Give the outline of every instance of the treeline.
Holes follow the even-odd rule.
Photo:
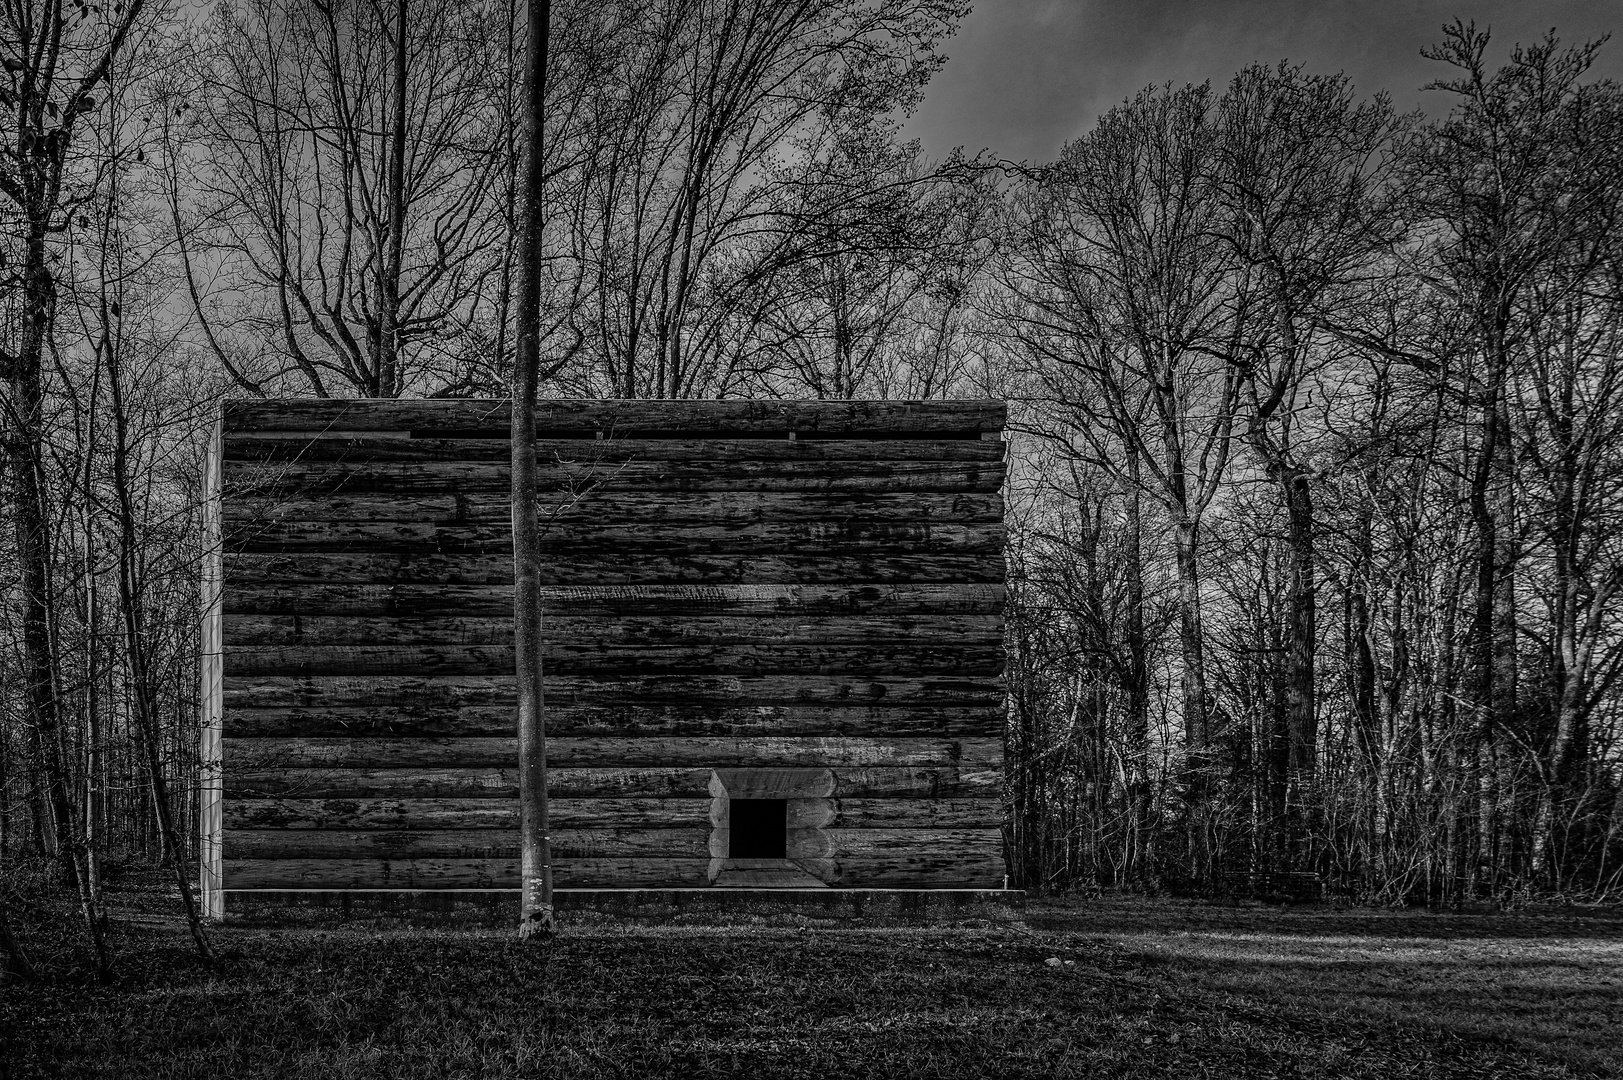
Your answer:
[[[1623,91],[1583,78],[1594,52],[1542,42],[1491,68],[1485,34],[1456,25],[1428,55],[1443,67],[1444,120],[1399,116],[1383,98],[1358,99],[1344,80],[1285,67],[1248,67],[1221,94],[1202,86],[1151,90],[1107,114],[1054,163],[1013,185],[994,298],[1009,374],[1027,408],[1033,456],[1021,487],[1014,693],[1014,842],[1031,881],[1121,883],[1315,871],[1351,895],[1398,901],[1547,893],[1615,896],[1623,876],[1623,787],[1619,787],[1617,591],[1622,583],[1623,293]]]
[[[1258,875],[1313,872],[1351,896],[1390,901],[1543,894],[1614,898],[1623,884],[1623,767],[1618,698],[1620,273],[1623,268],[1623,91],[1587,74],[1594,49],[1545,41],[1492,60],[1486,34],[1456,25],[1439,40],[1437,118],[1398,115],[1385,99],[1288,65],[1247,67],[1229,85],[1152,88],[1110,112],[1046,166],[926,158],[895,126],[921,96],[964,5],[940,0],[556,3],[545,124],[543,392],[562,397],[1009,397],[1016,424],[1010,492],[1009,854],[1016,881],[1031,888],[1222,886]],[[370,3],[228,0],[211,11],[34,0],[0,11],[0,158],[5,542],[0,552],[0,859],[58,856],[100,943],[99,881],[106,858],[165,858],[183,883],[194,873],[201,454],[218,400],[230,396],[505,396],[513,349],[521,6],[460,0]]]

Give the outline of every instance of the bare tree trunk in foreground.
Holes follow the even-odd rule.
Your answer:
[[[521,121],[523,150],[518,247],[518,320],[511,425],[515,643],[518,698],[519,785],[521,844],[521,897],[520,938],[549,937],[554,933],[542,686],[540,560],[536,481],[535,415],[539,377],[540,268],[542,216],[542,114],[551,0],[530,0]]]

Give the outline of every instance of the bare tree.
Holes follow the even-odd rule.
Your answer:
[[[1399,189],[1394,180],[1402,124],[1385,97],[1357,103],[1346,77],[1307,76],[1300,66],[1253,66],[1238,74],[1218,105],[1219,148],[1213,162],[1213,180],[1224,208],[1219,230],[1233,251],[1252,320],[1247,332],[1235,337],[1236,352],[1229,357],[1240,373],[1244,439],[1268,480],[1277,487],[1286,520],[1285,561],[1286,650],[1285,700],[1267,752],[1273,816],[1286,826],[1280,837],[1286,856],[1307,825],[1299,818],[1314,778],[1318,736],[1316,677],[1317,622],[1316,535],[1312,433],[1301,422],[1314,392],[1335,392],[1319,377],[1333,361],[1337,340],[1325,332],[1325,323],[1359,304],[1358,291],[1383,273],[1397,237]]]
[[[1623,525],[1623,468],[1615,449],[1623,435],[1623,152],[1623,89],[1603,86],[1582,91],[1581,115],[1570,118],[1566,134],[1581,165],[1581,221],[1571,242],[1529,287],[1529,307],[1540,316],[1529,324],[1525,362],[1512,369],[1507,394],[1509,429],[1516,448],[1518,499],[1531,525],[1524,530],[1534,565],[1524,569],[1547,608],[1549,628],[1544,638],[1544,725],[1531,727],[1540,783],[1533,825],[1532,873],[1559,881],[1573,861],[1574,836],[1591,807],[1592,782],[1590,721],[1604,688],[1615,683],[1620,656],[1605,628],[1623,591],[1623,551],[1617,544]]]
[[[795,226],[763,237],[748,258],[757,296],[737,337],[749,343],[756,380],[769,392],[809,392],[820,398],[849,398],[866,395],[931,397],[950,385],[929,353],[950,335],[931,332],[969,306],[971,288],[983,264],[995,197],[989,170],[955,155],[942,163],[927,163],[917,143],[899,143],[893,126],[865,119],[841,129],[827,155],[810,163],[797,159],[781,168],[778,214]],[[898,393],[913,373],[917,386]]]
[[[563,184],[574,203],[565,213],[574,226],[561,236],[589,294],[580,325],[600,372],[593,386],[619,397],[687,397],[725,386],[737,356],[729,345],[741,319],[760,307],[755,286],[780,260],[782,243],[804,224],[784,212],[786,171],[824,159],[841,128],[912,104],[941,59],[933,49],[965,11],[959,0],[884,0],[873,4],[839,0],[697,0],[668,6],[631,0],[618,10],[626,31],[592,103],[592,123],[583,130],[592,146],[572,156],[580,168]]]
[[[0,354],[0,374],[8,386],[3,415],[6,454],[15,495],[14,527],[23,601],[22,633],[25,658],[26,707],[37,738],[49,792],[48,805],[66,869],[75,884],[100,975],[105,981],[112,973],[103,919],[74,810],[63,747],[53,623],[50,522],[53,516],[45,480],[44,369],[57,314],[60,274],[56,240],[70,228],[78,204],[96,188],[95,167],[79,158],[75,138],[84,116],[99,107],[95,94],[141,23],[143,0],[105,10],[49,0],[9,5],[0,16],[0,42],[6,74],[0,88],[6,118],[0,160],[0,183],[23,241],[22,265],[11,277],[22,303],[12,339]]]
[[[1190,768],[1185,804],[1196,818],[1205,800],[1213,729],[1213,703],[1207,685],[1199,555],[1202,518],[1218,491],[1228,464],[1240,378],[1220,357],[1231,355],[1246,324],[1246,291],[1235,287],[1233,255],[1217,241],[1221,207],[1212,177],[1217,141],[1210,91],[1203,86],[1147,91],[1101,118],[1093,133],[1066,146],[1059,163],[1037,174],[1017,196],[1020,236],[1004,277],[1017,305],[1010,313],[1017,346],[1035,363],[1036,409],[1052,418],[1043,428],[1164,507],[1174,531],[1179,593],[1183,725]],[[1189,843],[1197,875],[1204,876],[1208,839],[1197,821]]]
[[[506,66],[491,27],[504,17],[501,9],[453,0],[382,3],[342,0],[300,6],[281,0],[245,0],[220,7],[172,104],[192,121],[171,145],[192,188],[189,213],[177,199],[175,227],[192,249],[187,264],[197,309],[219,361],[249,385],[281,385],[284,374],[318,397],[346,393],[383,397],[440,392],[465,383],[471,335],[497,301],[495,286],[502,267],[502,170],[508,118],[502,81]]]
[[[1476,862],[1485,872],[1481,885],[1491,889],[1502,860],[1505,736],[1525,730],[1519,668],[1517,564],[1522,557],[1515,482],[1517,449],[1512,440],[1508,391],[1513,376],[1527,361],[1536,327],[1562,310],[1569,292],[1539,286],[1563,282],[1575,289],[1590,276],[1569,266],[1574,256],[1595,260],[1608,246],[1589,243],[1588,234],[1614,195],[1607,189],[1617,173],[1602,160],[1613,152],[1591,123],[1598,88],[1580,83],[1599,44],[1562,50],[1553,35],[1533,46],[1515,48],[1506,67],[1493,74],[1486,67],[1487,32],[1456,21],[1427,56],[1458,69],[1458,78],[1434,85],[1455,96],[1456,107],[1447,120],[1430,129],[1414,154],[1414,169],[1423,189],[1421,208],[1440,236],[1433,255],[1441,294],[1462,313],[1460,391],[1474,414],[1468,495],[1476,537],[1468,644],[1472,681],[1468,689],[1476,724],[1478,789]],[[1551,275],[1565,261],[1568,272]]]

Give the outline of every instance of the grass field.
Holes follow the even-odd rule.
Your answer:
[[[0,990],[0,1057],[8,1077],[707,1077],[1623,1077],[1623,912],[1460,915],[1355,910],[1238,908],[1157,899],[1033,903],[1024,914],[936,926],[860,927],[784,914],[738,925],[629,925],[582,916],[548,947],[524,947],[498,929],[427,930],[377,924],[276,929],[225,926],[214,934],[223,961],[206,971],[189,954],[181,925],[151,913],[156,890],[124,889],[117,986],[95,986],[66,941],[25,925],[37,964],[56,973],[52,984]]]

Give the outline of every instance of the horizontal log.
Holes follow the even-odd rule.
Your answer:
[[[866,547],[848,554],[733,554],[651,555],[621,560],[608,557],[606,553],[546,554],[539,572],[544,586],[625,586],[723,584],[797,585],[844,581],[882,584],[959,582],[997,584],[1004,580],[1005,566],[1002,555],[953,555],[897,553]],[[457,554],[303,553],[292,554],[226,553],[223,559],[226,595],[244,584],[339,582],[387,584],[512,585],[512,557],[502,555]]]
[[[900,616],[840,615],[612,617],[561,613],[547,616],[542,634],[549,643],[623,647],[676,645],[815,644],[875,644],[891,641],[1002,641],[1002,620],[996,616]],[[387,617],[328,615],[224,615],[223,641],[231,645],[340,645],[511,644],[513,620],[511,612],[496,616],[468,617],[451,616]]]
[[[302,645],[351,645],[356,646],[448,644],[467,645],[511,645],[513,641],[513,622],[511,610],[505,615],[467,616],[378,617],[311,614],[307,615],[224,615],[223,620],[223,641],[234,646]],[[555,618],[547,620],[548,637],[578,641],[582,629],[597,641],[595,623],[609,623],[605,619]]]
[[[229,890],[420,889],[517,889],[519,880],[517,860],[449,859],[391,860],[224,860],[224,887]],[[830,884],[850,888],[1000,888],[1006,871],[1001,853],[983,852],[956,862],[924,853],[874,858],[854,857],[836,862]],[[554,869],[554,883],[557,888],[708,888],[712,859],[601,859],[559,860]]]
[[[1002,829],[997,826],[978,828],[923,827],[901,828],[830,828],[818,831],[826,838],[828,856],[842,862],[848,859],[876,860],[881,858],[927,855],[949,862],[967,861],[978,854],[995,853],[1000,859],[1002,854]]]
[[[788,827],[786,831],[786,857],[792,860],[832,860],[837,863],[850,858],[869,860],[924,855],[950,863],[965,862],[995,851],[1001,857],[1003,832],[998,827],[978,829],[927,828],[881,829],[798,828]],[[714,858],[730,858],[730,834],[727,828],[717,828],[708,834],[708,852]],[[315,833],[285,833],[289,836],[311,836]]]
[[[224,819],[227,830],[244,829],[450,830],[455,829],[518,829],[518,800],[505,798],[339,799],[268,798],[224,800]],[[669,798],[597,798],[571,799],[549,798],[550,824],[554,829],[582,829],[628,827],[654,828],[709,825],[712,798],[704,796]],[[866,805],[888,800],[862,800]]]
[[[964,438],[938,439],[780,439],[758,438],[698,439],[607,438],[603,439],[537,439],[537,463],[573,462],[670,461],[785,461],[816,462],[836,460],[887,461],[891,460],[994,461],[1004,458],[1003,442]],[[323,436],[314,432],[310,438],[266,437],[244,434],[230,434],[223,442],[224,461],[510,461],[508,439],[409,438],[359,435]]]
[[[312,830],[413,830],[516,829],[519,825],[517,800],[501,798],[347,799],[266,798],[225,800],[224,821],[228,836],[238,829]],[[788,799],[787,823],[790,827],[879,828],[998,828],[1003,820],[1003,805],[996,798],[860,798],[826,799]],[[652,828],[712,825],[714,800],[709,796],[682,798],[630,798],[548,799],[553,829]]]
[[[730,705],[690,704],[641,705],[611,698],[602,702],[546,705],[546,724],[549,735],[794,736],[995,736],[1003,733],[1003,709],[993,706]],[[414,707],[355,707],[275,708],[226,708],[222,729],[232,737],[466,737],[510,735],[516,728],[516,710],[514,706]]]
[[[269,830],[239,829],[225,834],[225,857],[233,859],[485,859],[518,860],[521,839],[517,828],[401,831],[351,830]],[[960,862],[988,852],[1001,852],[1002,838],[1000,829],[913,828],[909,829],[786,828],[788,859],[882,858],[925,854],[945,862]],[[705,821],[684,826],[656,828],[557,829],[550,833],[553,857],[562,860],[614,857],[677,858],[730,858],[730,834],[726,828],[714,829]]]
[[[816,828],[832,830],[908,829],[912,830],[979,829],[1001,830],[1004,819],[1002,800],[994,798],[877,798],[837,797],[815,798],[796,797],[792,791],[785,791],[786,823],[789,828]],[[715,797],[717,785],[713,779],[711,787],[710,822],[716,827],[727,823],[728,800]]]
[[[542,646],[546,670],[562,675],[602,675],[702,671],[715,674],[886,674],[890,673],[994,676],[1001,673],[1004,660],[1002,642],[972,641],[944,645],[926,641],[891,641],[868,645],[759,643],[715,646],[654,646],[574,645],[548,641]],[[514,649],[498,645],[338,646],[239,646],[228,644],[223,648],[225,672],[233,675],[498,674],[514,670]]]
[[[734,524],[670,523],[654,530],[646,522],[578,521],[542,523],[541,552],[546,559],[593,560],[618,563],[658,556],[800,553],[829,555],[884,554],[998,555],[1003,551],[1004,529],[1000,523],[863,522],[855,520],[752,522]],[[403,521],[266,521],[242,524],[225,531],[224,548],[232,552],[307,552],[454,553],[512,555],[511,526],[505,523],[444,525]]]
[[[256,773],[227,766],[223,782],[227,798],[367,799],[372,798],[517,798],[517,771],[511,768],[367,769],[270,769]],[[945,766],[807,769],[819,784],[829,772],[833,782],[827,796],[842,798],[996,798],[1002,790],[1001,768],[974,769]],[[555,798],[695,798],[709,796],[713,768],[650,767],[646,768],[549,768],[548,793]]]
[[[790,431],[822,435],[952,434],[1002,431],[1007,407],[999,400],[870,401],[693,400],[559,399],[539,401],[536,414],[538,434],[550,436],[608,434],[621,437],[708,434],[773,434]],[[266,431],[345,431],[486,432],[504,438],[510,429],[509,399],[251,399],[225,403],[222,426],[227,433]]]
[[[222,861],[225,889],[517,889],[519,880],[517,860],[481,859],[305,859],[261,860],[228,858]],[[605,858],[556,862],[553,868],[554,887],[691,888],[708,886],[709,858],[679,860],[663,858]]]
[[[519,859],[520,852],[518,828],[402,831],[239,829],[225,833],[224,856],[234,859]],[[609,857],[708,858],[712,829],[707,821],[695,821],[683,826],[656,828],[641,827],[574,829],[555,827],[549,832],[553,857],[558,860]]]
[[[921,889],[951,888],[968,889],[999,889],[1007,886],[1007,867],[1000,846],[957,856],[939,856],[928,850],[874,857],[854,855],[836,860],[835,876],[830,883],[842,888],[898,888]]]
[[[609,767],[858,767],[881,766],[997,768],[1002,760],[1002,739],[757,737],[640,737],[563,737],[547,739],[547,762],[560,768]],[[431,739],[403,738],[270,738],[248,739],[227,737],[223,745],[226,772],[324,768],[359,769],[502,768],[518,760],[515,737]]]
[[[713,769],[707,788],[713,799],[712,820],[717,825],[725,824],[732,799],[801,801],[806,800],[827,801],[836,795],[837,778],[829,768],[814,769],[799,767],[764,767],[756,763],[746,768],[721,766]]]
[[[844,704],[877,707],[910,707],[918,705],[1002,706],[1004,687],[998,678],[903,676],[860,678],[850,674],[778,676],[661,675],[603,679],[559,676],[549,671],[543,681],[549,707],[590,706],[605,702],[655,705],[734,706],[796,704]],[[228,672],[224,682],[223,703],[226,708],[343,708],[347,707],[450,708],[481,706],[517,707],[516,681],[512,674],[477,676],[246,676]]]
[[[735,615],[996,615],[1003,611],[1006,588],[1000,583],[914,584],[782,585],[545,586],[542,591],[542,604],[549,620],[558,615],[668,616]],[[287,584],[237,584],[224,596],[225,615],[252,614],[379,616],[512,616],[513,597],[510,585],[364,585],[311,582]]]
[[[539,498],[538,514],[543,523],[583,520],[653,522],[698,522],[720,525],[768,521],[841,520],[931,522],[1002,522],[1004,501],[999,493],[752,491],[670,493],[609,490],[594,491],[589,498],[579,499],[555,492]],[[311,496],[295,494],[282,497],[238,497],[224,500],[221,513],[227,526],[270,521],[402,521],[441,524],[508,524],[511,520],[510,494],[505,491],[463,492],[432,494],[409,492],[363,494],[339,491]]]
[[[859,830],[887,828],[934,829],[1001,829],[1006,815],[1002,801],[995,798],[845,798],[829,800],[834,810],[828,825],[838,828]]]
[[[537,467],[537,492],[563,492],[588,502],[596,491],[718,492],[722,491],[807,492],[996,492],[1006,475],[1003,462],[871,461],[831,461],[809,465],[792,461],[567,463],[543,462]],[[510,465],[493,462],[225,462],[222,468],[225,502],[297,494],[307,497],[319,492],[373,493],[377,492],[446,493],[502,492],[510,490]]]

